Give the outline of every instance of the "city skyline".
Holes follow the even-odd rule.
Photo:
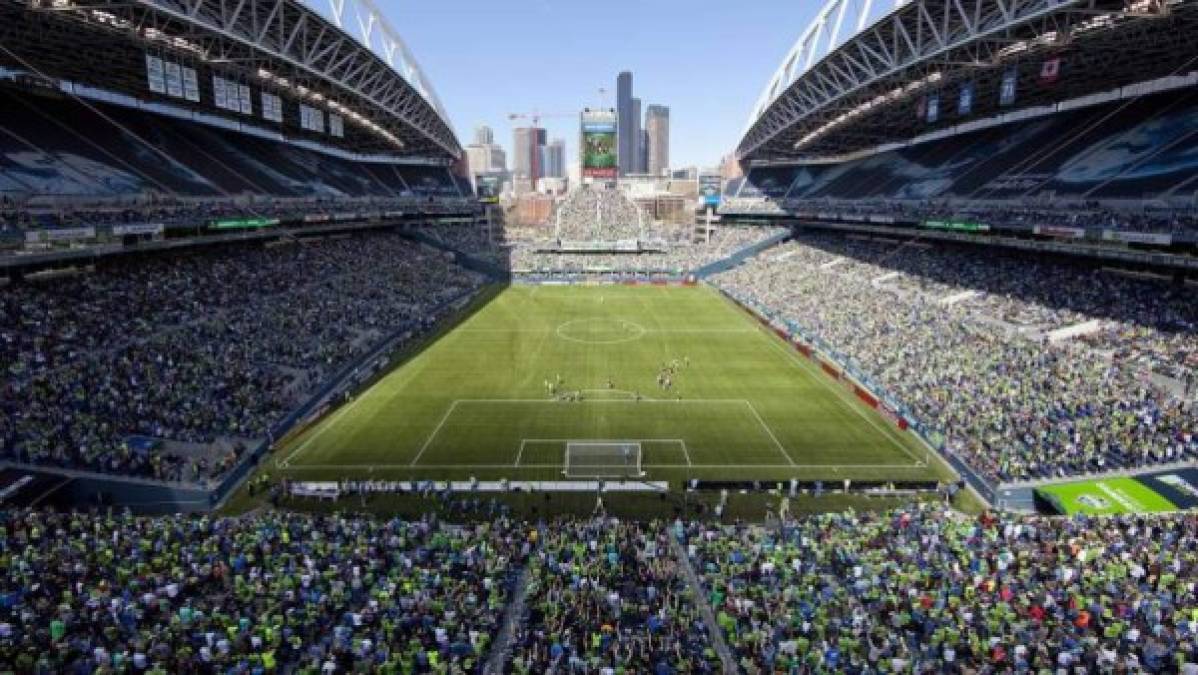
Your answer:
[[[470,143],[474,126],[485,123],[494,128],[496,140],[508,150],[510,169],[512,129],[528,121],[508,121],[509,114],[536,111],[562,113],[589,107],[616,108],[614,80],[619,71],[631,70],[644,103],[671,107],[671,164],[676,167],[716,167],[739,141],[754,102],[800,32],[818,10],[818,3],[786,3],[779,0],[761,0],[729,12],[718,4],[660,0],[651,3],[612,0],[601,13],[588,6],[546,2],[439,4],[387,3],[385,10],[394,25],[402,27],[403,36],[439,95],[461,143]],[[577,115],[541,120],[550,137],[567,139],[567,164],[577,163]],[[716,44],[741,44],[735,59],[722,58],[711,41],[693,39],[694,26],[720,27]],[[793,29],[761,30],[767,25],[788,25]]]
[[[670,107],[657,103],[644,104],[640,97],[634,96],[633,73],[623,70],[616,77],[617,102],[614,110],[617,114],[618,175],[642,174],[665,175],[672,167],[670,161]],[[547,130],[539,124],[541,120],[569,115],[563,112],[550,115],[512,113],[508,119],[530,119],[539,126],[516,127],[513,131],[512,157],[517,160],[512,169],[512,178],[529,178],[533,169],[537,169],[535,178],[566,178],[571,161],[581,161],[577,152],[569,159],[568,145],[563,137],[549,138]],[[474,127],[473,142],[464,147],[470,173],[503,171],[505,167],[494,165],[493,156],[504,157],[504,150],[495,141],[493,129],[486,123]],[[540,131],[529,147],[529,129]],[[579,110],[580,117],[586,108]]]

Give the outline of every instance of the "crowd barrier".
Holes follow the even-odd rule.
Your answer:
[[[768,238],[745,247],[724,258],[708,264],[695,270],[693,275],[699,278],[704,278],[733,268],[739,265],[749,258],[754,256],[763,251],[779,244],[791,237],[793,232],[787,231]]]
[[[796,323],[779,318],[773,312],[718,286],[720,292],[792,346],[798,352],[818,365],[822,372],[851,391],[864,403],[875,410],[901,430],[913,433],[956,471],[991,506],[997,502],[997,488],[982,477],[967,464],[946,449],[943,434],[924,425],[911,414],[907,408],[888,396],[866,376],[850,366],[844,365],[850,360],[822,340],[808,333]]]

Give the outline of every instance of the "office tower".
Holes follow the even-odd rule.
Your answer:
[[[639,153],[638,168],[638,173],[646,174],[649,173],[648,168],[648,154],[649,138],[647,129],[641,129],[641,141],[639,145],[640,155]]]
[[[617,158],[618,174],[622,176],[635,171],[636,155],[635,151],[638,134],[634,134],[634,126],[636,118],[633,113],[632,104],[633,99],[632,92],[633,81],[631,71],[620,72],[617,78]]]
[[[661,105],[649,105],[646,112],[645,125],[647,141],[646,155],[647,159],[647,172],[654,175],[661,175],[670,167],[669,154],[669,107]]]
[[[514,143],[513,172],[516,178],[530,179],[534,184],[537,179],[544,175],[541,166],[540,148],[546,144],[546,130],[542,128],[526,127],[522,127],[514,129]]]
[[[506,153],[500,145],[494,144],[486,146],[489,150],[489,170],[502,172],[506,170]]]
[[[475,143],[465,146],[465,153],[471,174],[506,171],[506,153],[500,145],[495,144],[493,131],[488,125],[479,125],[475,130]]]
[[[633,161],[630,166],[630,173],[640,174],[644,173],[643,158],[644,150],[642,120],[642,112],[641,99],[634,97],[631,103],[631,113],[633,120],[633,125],[631,131],[634,140],[631,150],[633,154]]]
[[[490,159],[487,146],[474,144],[466,146],[465,153],[467,161],[468,169],[471,175],[485,172],[490,170]]]
[[[565,143],[563,139],[555,139],[547,145],[541,148],[542,166],[541,176],[548,178],[566,178]]]

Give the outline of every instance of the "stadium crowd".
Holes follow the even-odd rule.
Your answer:
[[[131,224],[160,224],[169,229],[199,229],[219,220],[265,218],[289,222],[304,222],[315,224],[349,214],[374,215],[386,213],[423,214],[473,213],[475,205],[468,199],[418,197],[414,196],[390,198],[338,198],[284,199],[264,197],[235,200],[203,200],[178,198],[132,199],[90,203],[82,202],[51,206],[36,207],[0,195],[0,236],[20,235],[27,231],[91,226],[100,228]]]
[[[554,217],[555,236],[558,240],[579,241],[613,241],[643,238],[644,217],[635,203],[618,190],[592,188],[584,186],[570,192],[558,206]]]
[[[877,387],[887,397],[990,481],[1006,481],[1071,475],[1198,458],[1198,406],[1184,403],[1187,386],[1192,394],[1198,359],[1198,307],[1191,287],[989,251],[942,248],[927,243],[803,233],[795,241],[768,250],[741,267],[714,277],[715,283],[772,318],[791,324]]]
[[[814,516],[782,523],[781,528],[691,523],[685,529],[689,555],[699,573],[716,620],[743,673],[1137,673],[1198,672],[1198,594],[1195,587],[1198,519],[1191,515],[1042,518],[986,515],[968,518],[939,506],[923,505],[878,514],[849,512]]]
[[[408,521],[268,512],[239,518],[59,514],[26,510],[0,511],[0,553],[5,563],[0,574],[0,670],[21,673],[390,673],[475,673],[488,652],[516,576],[530,550],[523,529],[506,520],[468,527],[443,525],[431,519]]]
[[[512,643],[510,673],[597,673],[636,672],[655,674],[717,672],[720,664],[690,588],[682,576],[666,532],[659,523],[640,524],[601,517],[583,521],[556,521],[538,530],[539,544],[532,557],[527,624]]]
[[[697,241],[694,228],[674,228],[669,238],[661,238],[644,243],[661,249],[634,254],[590,253],[566,253],[547,251],[549,243],[527,240],[497,241],[478,227],[454,225],[432,225],[424,227],[421,231],[450,248],[516,272],[555,275],[579,274],[586,272],[609,272],[615,274],[646,274],[681,275],[726,258],[750,246],[787,233],[789,229],[782,227],[735,226],[713,226],[708,235]]]
[[[16,508],[0,515],[0,669],[13,672],[264,673],[477,673],[498,656],[508,673],[683,673],[721,670],[712,631],[726,642],[728,655],[742,673],[1195,673],[1198,669],[1198,518],[1190,513],[1063,518],[959,514],[939,504],[921,504],[878,513],[850,511],[785,519],[769,526],[695,521],[639,524],[603,518],[526,523],[505,518],[469,526],[445,525],[428,516],[417,521],[262,511],[235,518],[204,516],[140,517],[117,513],[63,514]],[[509,602],[526,596],[526,611],[508,632]],[[681,570],[693,565],[698,586]]]
[[[443,255],[392,234],[368,234],[346,237],[294,240],[100,263],[95,271],[10,284],[0,294],[0,363],[6,364],[0,391],[0,457],[25,462],[171,480],[199,481],[223,475],[251,440],[267,438],[271,427],[341,368],[402,327],[430,323],[438,306],[480,285],[481,276],[446,263]],[[201,445],[228,440],[219,453],[147,452],[128,443],[132,436]]]
[[[726,215],[783,215],[795,217],[819,217],[826,220],[830,215],[840,220],[859,221],[873,218],[880,222],[916,223],[930,220],[970,222],[1005,228],[1030,230],[1035,227],[1071,228],[1085,230],[1181,235],[1190,238],[1198,236],[1198,214],[1191,208],[1118,208],[1098,202],[1077,203],[1053,202],[942,200],[900,200],[770,199],[762,197],[740,198],[726,198],[719,212]]]

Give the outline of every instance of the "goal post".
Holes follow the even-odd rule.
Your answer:
[[[642,469],[642,449],[640,441],[566,441],[563,475],[570,478],[637,478],[645,475]]]

